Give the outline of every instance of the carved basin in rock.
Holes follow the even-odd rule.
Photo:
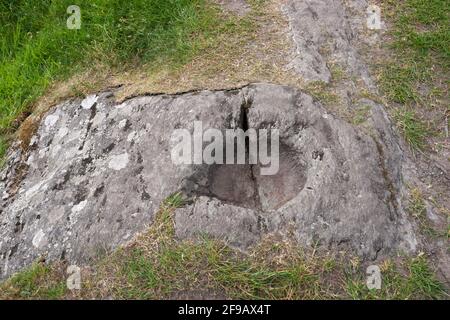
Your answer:
[[[44,117],[27,153],[12,148],[1,176],[0,189],[3,196],[0,208],[0,269],[2,278],[44,256],[50,260],[65,259],[73,263],[81,263],[95,257],[99,250],[111,249],[130,240],[135,234],[151,224],[161,202],[172,193],[181,190],[193,200],[175,212],[176,237],[183,238],[206,234],[227,241],[230,245],[244,249],[255,244],[267,233],[286,235],[290,231],[301,246],[317,245],[330,250],[350,250],[366,259],[374,259],[380,254],[398,250],[415,251],[416,241],[401,202],[403,154],[383,108],[368,100],[363,103],[373,107],[365,130],[356,128],[330,114],[308,95],[294,88],[269,84],[253,84],[239,89],[136,97],[115,105],[111,93],[101,93],[82,100],[76,99],[60,104]],[[259,175],[259,165],[175,165],[171,160],[171,133],[177,128],[193,129],[193,121],[202,121],[204,128],[232,129],[241,127],[278,129],[280,134],[280,169],[274,176]]]

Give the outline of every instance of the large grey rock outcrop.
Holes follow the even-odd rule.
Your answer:
[[[136,97],[115,105],[111,92],[63,102],[44,117],[27,153],[23,154],[17,149],[11,149],[8,162],[1,175],[0,190],[2,197],[0,208],[0,269],[2,278],[21,269],[40,257],[50,260],[65,259],[73,263],[87,262],[101,251],[108,250],[126,242],[152,222],[160,203],[171,193],[182,190],[193,202],[175,212],[176,235],[181,238],[205,234],[226,240],[233,246],[245,249],[254,244],[266,233],[293,234],[301,246],[317,245],[332,250],[348,249],[367,259],[375,259],[377,255],[399,250],[414,251],[416,243],[410,224],[405,216],[401,200],[403,155],[383,108],[373,103],[366,131],[356,128],[330,114],[308,95],[296,89],[270,84],[254,84],[239,89],[223,91],[204,91],[173,95],[160,95]],[[203,121],[203,128],[276,128],[280,130],[281,152],[279,173],[274,176],[261,176],[257,165],[174,165],[171,160],[171,134],[175,128],[193,128],[193,122]]]
[[[358,48],[363,43],[370,43],[371,38],[366,31],[367,11],[370,3],[365,0],[344,1],[340,0],[288,0],[283,6],[283,11],[289,22],[289,29],[295,50],[295,55],[290,64],[293,69],[307,81],[317,81],[330,82],[332,74],[330,68],[330,63],[336,63],[344,67],[349,74],[362,80],[367,87],[373,89],[374,85],[366,65],[358,52]]]

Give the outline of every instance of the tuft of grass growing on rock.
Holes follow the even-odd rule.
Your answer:
[[[432,237],[447,237],[447,233],[445,229],[437,228],[433,227],[431,222],[427,216],[427,209],[423,194],[420,189],[416,187],[410,190],[409,201],[407,209],[410,215],[414,218],[423,234]]]
[[[331,64],[329,67],[330,72],[332,77],[332,81],[334,82],[338,82],[346,78],[346,74],[343,68],[343,67],[338,64]]]
[[[397,126],[403,135],[405,139],[411,147],[413,151],[421,151],[425,149],[426,145],[426,138],[432,135],[432,131],[430,130],[428,125],[424,122],[416,112],[404,108],[395,110],[394,115],[394,119],[396,122]]]
[[[349,296],[353,299],[393,299],[397,300],[418,299],[442,299],[448,296],[443,286],[437,279],[431,270],[426,258],[422,253],[413,258],[406,258],[402,265],[398,266],[392,260],[385,260],[380,267],[382,279],[381,290],[371,289],[367,288],[363,274],[360,278],[353,276],[347,275],[346,284],[346,290]]]
[[[76,74],[80,74],[101,64],[117,71],[129,69],[145,63],[175,67],[185,64],[198,52],[205,43],[213,41],[216,26],[221,24],[217,9],[206,0],[138,0],[125,2],[118,0],[80,0],[76,3],[81,9],[81,28],[77,30],[69,30],[65,24],[69,14],[65,11],[72,2],[68,0],[55,1],[29,0],[0,1],[0,136],[17,128],[14,122],[22,113],[29,112],[36,99],[44,94],[53,83],[66,80]],[[4,147],[0,147],[0,152],[4,151]]]
[[[330,273],[334,266],[327,261],[326,267],[324,260],[318,259],[314,264],[298,255],[290,264],[282,265],[274,265],[267,261],[257,261],[228,247],[224,243],[204,237],[195,242],[187,241],[171,245],[160,243],[157,251],[150,254],[144,249],[137,247],[127,252],[123,252],[122,259],[115,277],[123,279],[121,284],[117,283],[110,283],[109,292],[114,292],[116,298],[138,299],[143,298],[169,298],[175,296],[180,292],[190,293],[197,292],[201,294],[203,298],[210,298],[213,294],[224,298],[245,299],[292,299],[301,298],[318,299],[326,297],[326,286],[321,282],[325,279],[320,275]]]
[[[2,169],[6,160],[4,156],[5,155],[7,151],[8,145],[5,139],[0,135],[0,170]]]
[[[433,78],[443,76],[448,72],[450,57],[450,49],[448,45],[450,41],[450,32],[448,28],[450,4],[445,0],[408,0],[401,3],[394,1],[387,1],[384,5],[384,12],[388,14],[393,21],[393,29],[391,33],[393,40],[391,44],[396,53],[395,60],[388,64],[382,74],[381,84],[387,96],[392,100],[399,103],[417,102],[421,95],[417,87],[423,82],[432,85]],[[442,71],[437,73],[434,71]]]
[[[305,88],[305,89],[309,94],[322,103],[326,105],[329,105],[334,104],[339,102],[339,98],[333,91],[330,85],[322,81],[312,81],[308,83],[307,84]]]
[[[423,150],[427,145],[429,140],[433,138],[433,132],[427,129],[420,118],[426,118],[437,128],[446,128],[446,111],[448,104],[448,81],[450,54],[450,31],[448,27],[450,20],[449,14],[450,2],[446,0],[411,0],[401,1],[387,0],[382,3],[384,17],[388,19],[391,25],[388,42],[393,54],[388,58],[384,58],[380,64],[379,83],[385,97],[392,103],[406,106],[409,111],[401,111],[396,115],[401,130],[413,149]]]
[[[352,119],[351,119],[353,124],[355,125],[359,125],[363,123],[368,119],[371,108],[372,107],[368,105],[364,105],[358,108],[353,112]]]

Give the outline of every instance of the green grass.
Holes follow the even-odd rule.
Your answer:
[[[410,198],[409,202],[408,211],[416,218],[424,217],[426,213],[426,206],[423,197],[422,192],[417,188],[415,188],[410,191]]]
[[[419,96],[415,89],[415,83],[426,78],[424,73],[428,71],[422,67],[417,68],[417,62],[413,61],[408,61],[401,65],[394,64],[390,64],[385,67],[382,75],[381,86],[388,98],[395,102],[404,104],[405,103],[419,100]]]
[[[439,59],[440,63],[447,67],[449,66],[450,51],[449,44],[450,39],[449,24],[450,1],[446,0],[406,0],[405,13],[398,18],[398,27],[397,36],[403,38],[396,44],[400,48],[408,48],[414,50],[418,57],[428,57],[432,54]]]
[[[187,62],[201,48],[201,44],[209,39],[218,21],[217,11],[205,0],[135,0],[131,1],[109,0],[79,0],[75,2],[81,9],[81,30],[69,30],[66,26],[67,15],[66,10],[74,1],[64,0],[20,0],[14,1],[0,0],[0,135],[6,136],[11,130],[12,123],[20,113],[29,109],[35,100],[44,93],[49,86],[56,81],[66,79],[72,75],[97,65],[105,64],[115,68],[124,69],[128,66],[146,63],[156,66],[163,64],[177,66]],[[5,149],[3,140],[0,144],[0,155]]]
[[[394,39],[392,46],[396,54],[396,60],[384,68],[381,79],[381,86],[388,98],[395,102],[403,104],[414,102],[421,102],[421,95],[416,88],[425,82],[431,84],[434,77],[442,76],[448,73],[450,60],[450,37],[449,22],[450,2],[446,0],[408,0],[401,2],[389,0],[385,1],[385,10],[390,11],[394,26],[391,32]],[[435,74],[440,68],[442,73]],[[429,88],[431,92],[433,88]]]
[[[339,97],[333,92],[331,87],[326,83],[322,81],[312,81],[307,84],[307,85],[305,89],[309,94],[322,103],[326,105],[330,105],[335,104],[339,102]]]
[[[394,113],[394,119],[396,122],[397,126],[403,135],[405,139],[409,144],[413,150],[424,150],[426,145],[426,138],[432,135],[432,132],[426,122],[423,121],[417,113],[412,110],[404,109],[397,109]]]
[[[408,205],[406,209],[409,214],[414,218],[421,231],[421,233],[427,236],[435,238],[444,238],[444,239],[448,237],[448,230],[433,227],[427,216],[427,209],[423,194],[422,193],[418,187],[410,189]]]
[[[431,139],[440,139],[445,136],[444,122],[446,112],[448,112],[448,95],[450,56],[450,18],[450,0],[407,0],[403,1],[385,0],[382,3],[384,17],[392,24],[388,32],[390,39],[388,43],[391,54],[391,59],[385,59],[380,65],[379,84],[384,96],[395,106],[404,105],[394,115],[407,142],[409,142],[413,150],[426,150]],[[434,128],[439,128],[436,132],[430,131],[423,120],[425,117]]]
[[[441,299],[448,296],[445,292],[443,285],[437,279],[431,270],[426,258],[422,254],[414,258],[407,258],[401,267],[407,269],[403,272],[400,272],[401,268],[388,261],[382,266],[381,274],[382,276],[382,285],[380,290],[368,289],[363,278],[348,277],[346,283],[346,290],[350,297],[354,299],[393,299],[397,300],[418,299]]]
[[[368,119],[370,110],[371,110],[371,107],[367,105],[363,105],[355,109],[352,116],[351,122],[355,125],[359,125],[363,123]]]
[[[371,299],[408,299],[419,298],[436,299],[448,297],[441,284],[437,281],[424,255],[405,259],[396,264],[388,261],[382,268],[382,291],[367,290],[363,266],[355,268],[347,257],[323,256],[302,252],[288,244],[267,240],[248,255],[231,249],[221,242],[204,237],[197,241],[174,241],[173,210],[183,205],[184,201],[180,194],[172,194],[164,203],[151,228],[131,246],[120,249],[95,264],[93,273],[84,270],[82,274],[83,288],[78,294],[65,289],[65,270],[39,263],[0,284],[0,298],[38,298],[51,299],[77,297],[81,298],[104,297],[143,299],[171,297],[176,292],[203,289],[218,292],[229,298],[266,299],[313,299],[336,298]],[[115,68],[126,68],[130,65],[145,63],[152,65],[168,64],[176,67],[188,61],[202,48],[202,43],[214,34],[217,18],[214,10],[203,0],[133,1],[105,0],[77,1],[82,13],[82,29],[77,31],[66,29],[66,8],[72,1],[0,1],[0,154],[5,151],[7,143],[1,135],[10,132],[13,120],[30,106],[55,81],[64,79],[96,64],[106,63]],[[400,4],[396,1],[386,1],[398,9],[395,16],[394,47],[398,60],[384,69],[382,80],[383,90],[392,101],[404,104],[423,102],[423,98],[417,87],[421,82],[430,83],[436,75],[431,72],[431,65],[448,72],[448,1],[428,0],[407,0]],[[395,118],[407,140],[415,149],[423,149],[430,129],[413,110],[405,108],[399,111]],[[325,103],[335,103],[338,99],[321,83],[314,83],[309,89],[315,97]],[[413,198],[412,209],[421,217],[424,213],[422,200]],[[354,118],[357,123],[364,121],[365,108]],[[335,81],[344,76],[338,68],[332,73]]]
[[[8,147],[7,143],[4,138],[0,135],[0,168],[2,168],[6,159],[2,156],[6,154],[7,148]]]
[[[182,194],[180,192],[176,192],[178,193],[175,193],[166,198],[163,204],[165,206],[169,208],[178,208],[182,207],[185,201],[183,198]]]

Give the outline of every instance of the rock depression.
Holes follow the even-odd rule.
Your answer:
[[[45,115],[26,152],[13,147],[0,177],[0,273],[3,278],[43,257],[48,260],[64,259],[72,263],[86,263],[100,252],[112,249],[126,242],[151,223],[162,201],[173,192],[182,191],[190,200],[187,205],[175,212],[176,237],[181,238],[194,238],[201,234],[207,234],[244,250],[255,244],[266,234],[292,235],[301,246],[317,246],[330,250],[348,250],[368,260],[393,251],[415,251],[416,240],[403,209],[401,197],[403,191],[402,168],[404,157],[388,118],[382,107],[371,101],[364,102],[372,107],[364,129],[353,126],[329,113],[308,95],[294,88],[262,83],[225,91],[203,91],[172,95],[154,95],[131,98],[119,104],[114,103],[113,91],[63,102]],[[174,165],[171,160],[171,134],[175,128],[193,129],[194,121],[202,121],[204,128],[231,129],[235,128],[278,129],[280,133],[280,170],[275,176],[261,176],[258,165]]]

